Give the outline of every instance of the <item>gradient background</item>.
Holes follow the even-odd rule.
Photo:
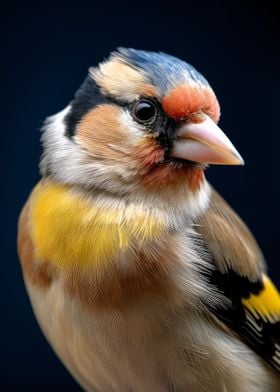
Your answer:
[[[185,6],[173,0],[167,3],[163,1],[147,5],[142,1],[114,5],[107,2],[103,7],[92,2],[89,7],[79,1],[72,7],[70,2],[53,6],[26,5],[23,9],[18,6],[3,9],[0,27],[2,40],[1,53],[2,80],[1,85],[1,174],[2,178],[1,197],[2,216],[1,229],[2,249],[1,264],[1,322],[0,389],[4,391],[80,391],[78,387],[55,356],[38,328],[25,291],[16,252],[16,228],[18,215],[30,191],[39,178],[37,167],[41,151],[39,129],[45,117],[58,111],[65,107],[86,75],[88,67],[96,64],[118,45],[142,49],[161,50],[187,60],[201,71],[213,87],[221,103],[222,111],[221,125],[246,160],[246,167],[211,167],[207,173],[210,180],[245,220],[254,233],[263,250],[269,265],[270,273],[279,285],[279,223],[280,219],[279,202],[279,140],[279,96],[280,36],[276,10],[266,0],[265,7],[243,2],[225,5],[221,2],[201,2],[196,6],[185,1]]]

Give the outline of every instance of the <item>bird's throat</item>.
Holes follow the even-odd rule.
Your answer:
[[[143,177],[141,183],[145,186],[152,187],[158,187],[159,185],[163,185],[171,188],[175,192],[183,186],[187,186],[190,191],[196,194],[201,188],[203,184],[205,179],[204,174],[204,166],[191,162],[175,159],[170,160],[168,159],[160,165],[151,168]]]

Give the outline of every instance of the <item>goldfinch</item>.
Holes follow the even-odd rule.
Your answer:
[[[33,190],[22,211],[19,222],[18,248],[27,290],[38,322],[51,346],[73,376],[86,391],[152,392],[175,391],[204,392],[280,392],[280,295],[267,275],[264,258],[249,229],[206,180],[204,174],[207,164],[243,164],[242,158],[228,138],[217,125],[220,115],[219,103],[207,80],[189,64],[167,54],[120,48],[98,66],[90,69],[86,79],[67,108],[46,120],[42,135],[43,153],[40,165],[42,179]]]

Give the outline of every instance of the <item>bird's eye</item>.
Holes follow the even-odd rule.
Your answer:
[[[141,123],[150,122],[157,118],[157,107],[155,103],[151,101],[144,99],[143,99],[134,103],[131,111],[133,116],[136,121]]]

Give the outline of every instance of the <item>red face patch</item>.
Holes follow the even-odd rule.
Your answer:
[[[162,102],[162,106],[167,115],[176,120],[182,120],[198,112],[202,111],[208,115],[216,122],[218,122],[220,115],[220,109],[219,104],[216,97],[214,93],[210,87],[206,87],[183,85],[184,86],[177,87],[171,90],[168,95],[163,98]]]

